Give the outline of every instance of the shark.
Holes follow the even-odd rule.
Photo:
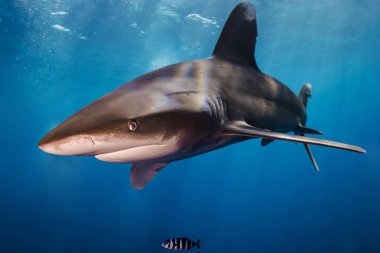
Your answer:
[[[211,57],[169,65],[145,74],[130,81],[93,102],[77,112],[46,134],[38,143],[38,147],[48,154],[61,155],[92,156],[102,161],[117,163],[132,163],[130,174],[131,185],[137,189],[142,189],[161,170],[171,162],[195,156],[246,140],[260,138],[262,147],[276,140],[290,141],[303,144],[316,170],[320,170],[309,146],[318,145],[360,153],[366,152],[363,148],[348,144],[304,136],[309,134],[322,135],[320,131],[306,127],[307,116],[306,111],[307,102],[311,95],[311,84],[305,84],[297,95],[281,82],[261,71],[256,63],[255,56],[256,39],[258,34],[257,29],[256,10],[250,2],[242,2],[235,7],[226,21]]]

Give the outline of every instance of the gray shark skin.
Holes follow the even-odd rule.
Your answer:
[[[365,149],[347,144],[306,137],[305,134],[323,134],[316,130],[305,127],[307,99],[311,96],[311,85],[305,84],[298,97],[291,90],[279,81],[261,72],[257,66],[254,55],[257,33],[255,8],[249,3],[240,3],[234,9],[227,20],[213,53],[210,58],[180,63],[164,67],[146,74],[127,83],[85,107],[59,125],[42,138],[38,145],[45,152],[58,155],[89,155],[101,160],[111,162],[133,163],[131,171],[131,182],[133,187],[141,189],[164,167],[170,162],[190,157],[214,150],[238,142],[254,138],[262,138],[262,146],[267,145],[274,140],[283,140],[303,143],[315,168],[319,170],[308,144],[327,146],[365,154]],[[286,134],[293,131],[296,135]]]

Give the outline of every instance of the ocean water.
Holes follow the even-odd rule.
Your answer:
[[[133,78],[159,67],[182,61],[209,57],[227,17],[238,1],[112,0],[60,0],[39,1],[25,0],[1,0],[0,5],[0,214],[0,252],[170,252],[160,246],[160,242],[170,237],[186,236],[195,240],[201,239],[201,252],[308,252],[361,253],[380,252],[380,106],[380,0],[363,0],[298,1],[294,0],[252,1],[256,8],[259,34],[256,50],[256,59],[260,69],[282,81],[297,93],[303,83],[310,82],[313,86],[313,96],[308,105],[308,126],[324,131],[326,138],[358,145],[366,148],[367,154],[363,155],[320,147],[312,147],[321,169],[319,174],[315,172],[302,145],[278,141],[262,148],[257,140],[248,141],[185,160],[174,162],[164,169],[141,192],[132,188],[129,181],[129,164],[104,163],[91,157],[63,157],[46,154],[37,148],[38,140],[52,128],[82,107]]]

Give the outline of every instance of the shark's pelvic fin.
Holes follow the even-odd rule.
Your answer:
[[[310,128],[309,128],[301,125],[297,127],[294,132],[298,135],[305,134],[323,135],[324,135],[324,133],[320,131]]]
[[[249,64],[257,70],[260,71],[258,68],[254,57],[257,33],[256,14],[255,8],[251,3],[244,2],[237,5],[231,13],[226,22],[213,52],[213,56],[221,58],[228,61],[240,64]]]
[[[165,167],[168,163],[134,163],[132,166],[130,173],[130,180],[133,187],[140,190],[158,173],[161,169]]]
[[[261,146],[266,146],[275,140],[273,139],[269,139],[263,138],[261,142]]]
[[[365,153],[366,151],[360,147],[342,143],[326,140],[307,137],[303,136],[299,136],[281,133],[271,131],[254,127],[248,124],[244,121],[229,121],[224,124],[224,133],[227,135],[231,135],[244,136],[258,138],[264,138],[278,140],[282,140],[294,142],[324,146],[341,149],[361,153]]]

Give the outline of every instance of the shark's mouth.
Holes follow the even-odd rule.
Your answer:
[[[95,157],[100,160],[108,162],[117,162],[121,163],[132,162],[146,161],[153,160],[169,156],[172,154],[176,153],[179,149],[175,142],[170,141],[164,144],[156,144],[134,147],[130,148],[113,152],[96,155]]]
[[[112,137],[85,135],[75,135],[64,139],[42,144],[38,146],[47,153],[58,155],[75,155],[94,156],[100,160],[110,162],[118,162],[122,163],[127,162],[134,162],[152,160],[157,159],[171,155],[179,150],[178,142],[178,138],[174,136],[170,139],[162,140],[162,138],[143,138],[139,140],[135,139],[129,139]]]

